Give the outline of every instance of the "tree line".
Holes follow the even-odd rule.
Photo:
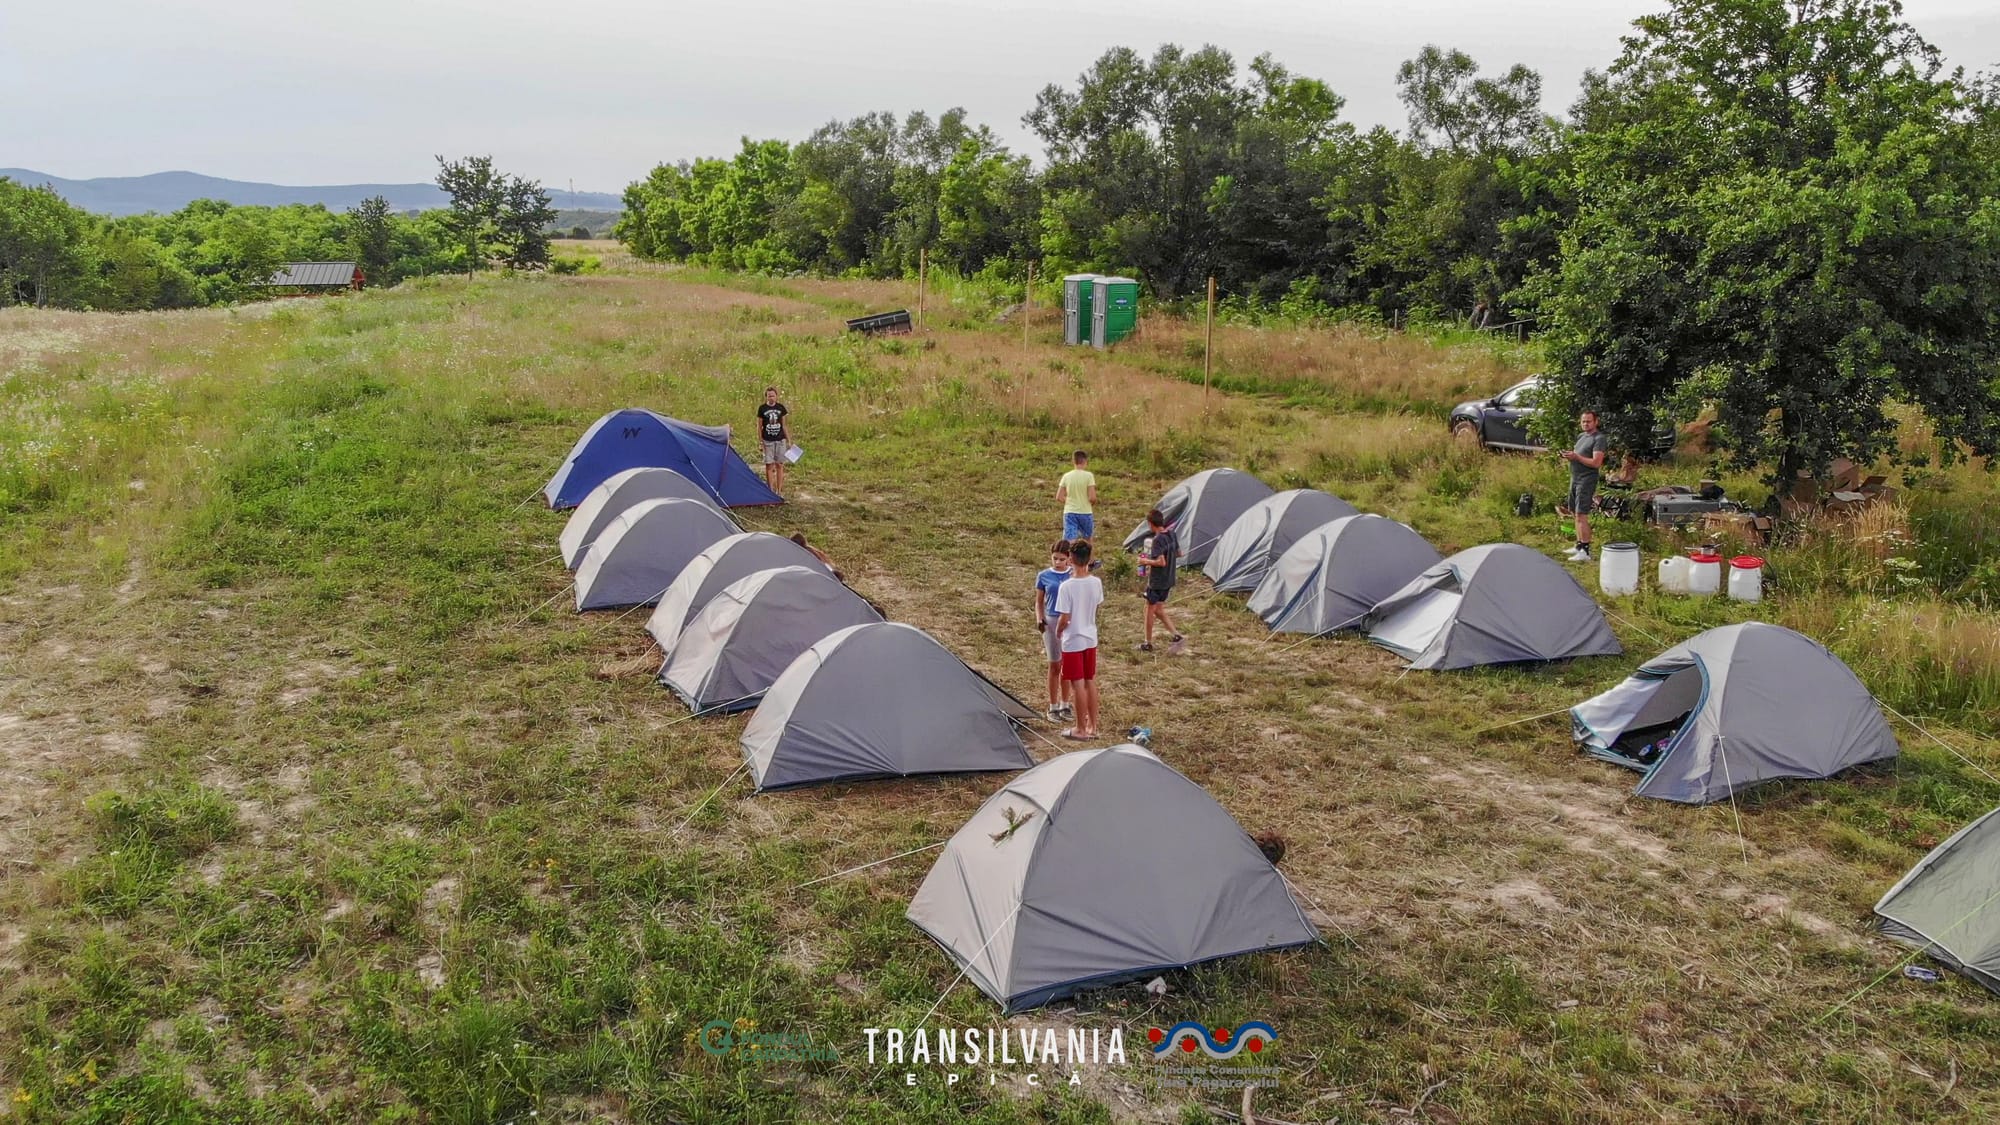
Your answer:
[[[1197,294],[1211,275],[1235,301],[1325,317],[1434,318],[1519,326],[1543,337],[1553,379],[1542,424],[1558,428],[1583,405],[1601,410],[1615,436],[1639,441],[1660,418],[1717,410],[1717,434],[1740,464],[1764,465],[1780,480],[1844,454],[1864,459],[1892,451],[1896,403],[1922,408],[1946,456],[2000,453],[2000,102],[1994,79],[1948,71],[1892,0],[1666,0],[1666,11],[1638,20],[1616,60],[1586,75],[1579,97],[1560,117],[1543,110],[1540,76],[1522,65],[1489,74],[1467,53],[1430,45],[1396,72],[1408,127],[1360,129],[1341,119],[1343,100],[1327,82],[1293,73],[1267,54],[1242,67],[1220,49],[1109,50],[1072,84],[1044,87],[1023,119],[1047,153],[1037,169],[959,111],[835,120],[799,143],[746,139],[734,156],[661,165],[626,190],[618,234],[638,256],[743,269],[907,276],[925,251],[936,268],[1018,285],[1030,261],[1042,278],[1074,270],[1129,273],[1167,302]]]
[[[319,205],[239,206],[216,200],[197,200],[172,213],[105,218],[72,206],[49,187],[22,185],[0,176],[0,306],[11,304],[123,311],[220,305],[255,295],[283,263],[296,261],[355,260],[371,285],[392,285],[408,277],[494,268],[531,269],[549,264],[549,228],[557,215],[541,185],[499,172],[487,156],[450,160],[440,157],[438,182],[452,201],[448,208],[398,214],[379,195],[341,213]]]

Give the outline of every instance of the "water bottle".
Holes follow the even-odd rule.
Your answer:
[[[1140,553],[1142,558],[1148,558],[1152,556],[1154,538],[1149,536],[1142,541]],[[1150,568],[1142,562],[1137,569],[1138,577],[1144,580],[1147,576]]]

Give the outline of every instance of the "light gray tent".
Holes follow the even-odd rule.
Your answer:
[[[1333,520],[1358,514],[1358,510],[1340,498],[1316,489],[1296,489],[1278,493],[1249,507],[1220,537],[1204,568],[1218,592],[1246,592],[1254,590],[1280,556],[1306,533]]]
[[[1308,532],[1282,554],[1249,598],[1247,608],[1259,615],[1274,632],[1317,635],[1357,626],[1375,605],[1442,560],[1442,556],[1410,527],[1378,515],[1364,514],[1338,518]]]
[[[751,708],[795,659],[825,637],[851,625],[879,622],[883,618],[859,595],[825,573],[803,567],[784,567],[757,572],[738,580],[714,596],[686,627],[658,677],[697,712],[746,710]]]
[[[1492,664],[1546,661],[1623,652],[1597,604],[1559,563],[1525,546],[1508,543],[1471,547],[1436,564],[1371,610],[1363,625],[1371,641],[1409,660],[1411,669],[1447,670]]]
[[[1930,956],[1994,992],[2000,992],[2000,808],[1979,818],[1934,848],[1875,905],[1885,937],[1926,951]]]
[[[654,604],[688,562],[715,541],[737,533],[737,527],[710,505],[683,499],[646,500],[625,510],[612,520],[587,550],[576,571],[576,602],[578,610]]]
[[[1034,765],[1015,725],[1038,717],[1031,708],[973,670],[922,630],[906,624],[878,622],[846,627],[818,641],[784,670],[765,694],[739,742],[758,791],[844,780],[937,773],[1027,769]]]
[[[1204,566],[1222,533],[1249,507],[1273,495],[1275,491],[1256,476],[1231,468],[1213,468],[1196,473],[1170,488],[1155,505],[1175,530],[1182,546],[1181,561],[1186,567]],[[1124,550],[1137,550],[1151,531],[1144,521],[1123,542]]]
[[[1062,754],[1009,781],[953,836],[910,903],[906,917],[940,944],[981,990],[1011,1012],[1044,1004],[1087,987],[1236,955],[1306,944],[1318,936],[1278,872],[1234,820],[1209,794],[1144,749],[1129,745]]]
[[[767,532],[751,532],[729,536],[714,543],[690,560],[663,594],[645,629],[670,657],[686,625],[721,591],[732,583],[759,571],[797,565],[831,576],[831,570],[811,552],[784,537]]]
[[[559,549],[565,565],[573,571],[577,568],[588,548],[616,517],[632,506],[649,499],[688,499],[715,508],[707,492],[672,468],[642,467],[622,471],[592,490],[573,511],[559,538]]]
[[[1721,801],[1757,783],[1782,778],[1824,779],[1857,764],[1895,757],[1900,747],[1872,696],[1840,658],[1806,636],[1777,625],[1752,622],[1713,628],[1659,655],[1617,686],[1570,709],[1575,739],[1594,757],[1643,771],[1636,795],[1695,804]]]

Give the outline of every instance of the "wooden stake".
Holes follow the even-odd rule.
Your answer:
[[[1027,277],[1024,292],[1023,319],[1023,344],[1025,353],[1029,344],[1030,331],[1029,327],[1032,316],[1032,286],[1034,278],[1034,265],[1031,260],[1027,265]]]
[[[927,248],[920,248],[920,263],[919,296],[916,328],[920,331],[923,329],[923,322],[925,299],[927,284]]]
[[[1213,323],[1216,304],[1216,279],[1210,275],[1207,284],[1207,304],[1205,334],[1204,365],[1204,416],[1209,406],[1209,392],[1212,368]]]
[[[1024,364],[1028,356],[1030,345],[1030,326],[1032,315],[1032,287],[1034,276],[1034,264],[1031,260],[1027,265],[1027,279],[1024,291],[1023,320],[1023,340]],[[1021,405],[1023,416],[1027,414],[1028,400],[1026,370],[1024,365],[1021,375]]]

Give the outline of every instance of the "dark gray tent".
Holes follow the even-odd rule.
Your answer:
[[[1711,629],[1661,654],[1615,687],[1571,709],[1574,737],[1590,755],[1645,772],[1636,795],[1695,804],[1721,801],[1759,782],[1784,778],[1824,779],[1857,764],[1895,757],[1900,747],[1872,696],[1839,658],[1807,636],[1777,625],[1750,622]]]
[[[1170,488],[1155,505],[1176,532],[1181,544],[1181,564],[1191,567],[1204,566],[1222,533],[1248,508],[1273,494],[1273,489],[1255,476],[1232,468],[1213,468],[1196,473]],[[1151,531],[1143,521],[1123,542],[1124,550],[1137,550]]]
[[[715,541],[737,533],[738,527],[711,505],[684,499],[653,499],[629,507],[609,523],[585,553],[576,571],[576,602],[578,611],[652,604],[663,594],[687,563]]]
[[[1875,905],[1885,937],[1924,950],[1933,958],[1995,992],[2000,992],[2000,810],[1992,810],[1934,848]]]
[[[703,489],[675,470],[663,468],[643,467],[622,471],[598,486],[574,509],[559,538],[559,549],[565,565],[573,571],[579,566],[587,549],[616,517],[634,505],[649,499],[688,499],[715,508],[714,503]]]
[[[823,572],[800,566],[760,571],[738,580],[714,596],[686,627],[658,677],[695,710],[730,712],[750,709],[799,655],[830,634],[851,625],[877,622],[883,618],[859,595]]]
[[[661,597],[645,629],[670,657],[684,628],[716,594],[741,578],[760,571],[794,565],[830,575],[832,571],[811,552],[784,537],[767,532],[751,532],[729,536],[714,543],[690,560]]]
[[[1478,546],[1460,552],[1435,565],[1375,607],[1362,623],[1371,641],[1409,660],[1411,668],[1446,670],[1493,664],[1546,661],[1623,652],[1597,604],[1559,563],[1525,546],[1509,543]]]
[[[905,624],[878,622],[846,627],[818,641],[784,670],[765,694],[739,742],[758,791],[852,779],[938,773],[1028,769],[1034,765],[1015,725],[1038,717],[1031,708],[980,675],[920,629]]]
[[[1440,553],[1408,526],[1375,514],[1363,514],[1338,518],[1308,532],[1281,555],[1249,598],[1246,607],[1260,616],[1273,631],[1317,635],[1357,626],[1375,605],[1442,560]]]
[[[1310,943],[1318,936],[1278,872],[1234,820],[1207,792],[1137,745],[1062,754],[1009,781],[953,836],[907,908],[907,917],[942,946],[979,988],[1009,1012],[1037,1006],[1089,987],[1226,957]]]
[[[1278,493],[1246,509],[1219,538],[1204,568],[1218,592],[1246,592],[1254,590],[1280,556],[1310,530],[1342,517],[1360,514],[1352,505],[1328,493],[1314,489],[1297,489]]]

